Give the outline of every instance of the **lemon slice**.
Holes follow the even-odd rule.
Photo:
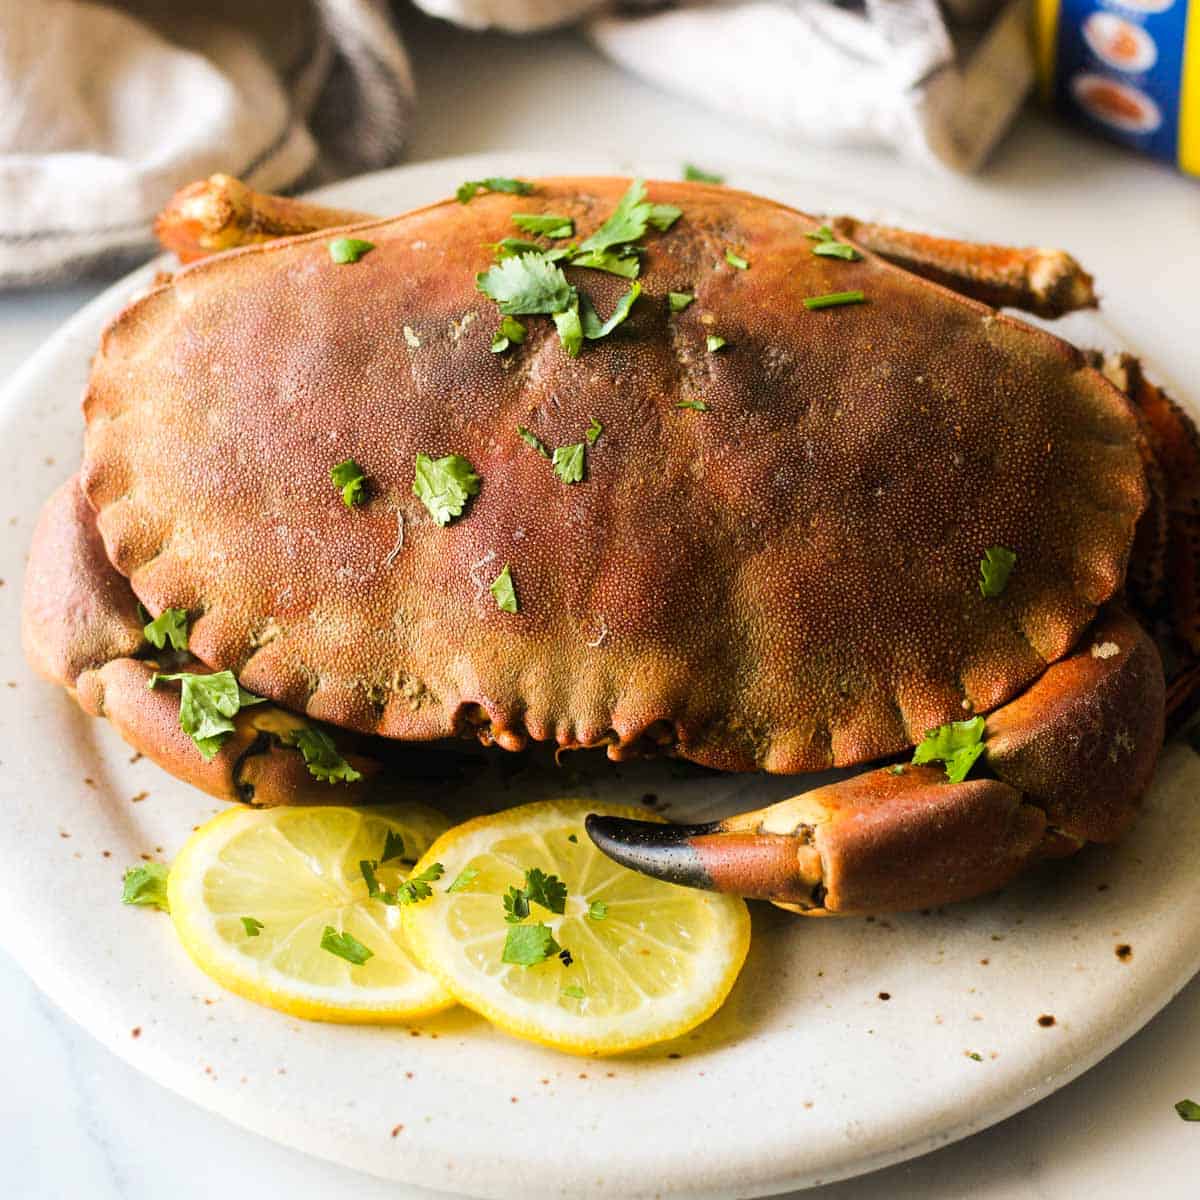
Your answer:
[[[714,1013],[732,988],[748,950],[751,920],[740,898],[693,890],[651,879],[615,864],[592,845],[583,827],[589,811],[645,818],[647,813],[575,800],[532,804],[465,822],[439,837],[413,869],[418,872],[436,861],[444,864],[447,888],[404,910],[404,927],[416,957],[459,1001],[511,1034],[577,1054],[611,1054],[664,1041],[690,1030]],[[505,921],[504,897],[509,888],[525,889],[529,868],[558,877],[568,890],[562,915],[530,902],[528,916],[516,924]],[[522,943],[514,955],[524,957],[541,942],[548,955],[532,966],[503,960],[514,937]],[[569,966],[556,952],[567,950]]]
[[[390,808],[290,807],[263,809],[231,808],[193,833],[169,871],[168,898],[172,920],[185,949],[200,968],[230,991],[295,1016],[335,1022],[383,1022],[408,1020],[450,1007],[454,999],[412,959],[401,930],[400,907],[370,898],[359,861],[381,859],[389,833],[403,839],[403,854],[377,867],[378,886],[392,893],[407,876],[413,862],[447,826],[445,818],[433,811],[416,805]],[[360,966],[321,947],[326,926],[355,940],[372,954]],[[362,957],[352,943],[342,942],[352,956]]]

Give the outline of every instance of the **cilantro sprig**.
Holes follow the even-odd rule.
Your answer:
[[[327,244],[331,260],[336,264],[343,265],[356,263],[376,247],[373,242],[351,237],[344,237],[332,240]]]
[[[985,721],[981,715],[969,720],[949,723],[927,732],[926,736],[915,748],[912,762],[919,765],[935,762],[943,762],[948,782],[956,783],[964,780],[983,751],[983,736]]]
[[[363,778],[362,774],[347,762],[338,749],[332,737],[323,730],[315,727],[305,727],[291,730],[281,736],[283,743],[300,750],[309,773],[317,780],[331,784],[357,782]]]
[[[456,190],[456,199],[463,204],[469,203],[480,192],[493,192],[522,195],[532,194],[535,189],[532,183],[519,179],[503,177],[489,177],[484,179],[464,182]]]
[[[154,646],[159,649],[164,649],[168,642],[173,650],[184,651],[188,650],[188,618],[186,609],[172,608],[165,608],[157,618],[148,621],[143,628],[143,636]]]
[[[583,481],[585,466],[585,442],[556,447],[553,453],[552,464],[555,475],[565,484],[576,484]]]
[[[980,573],[979,586],[981,594],[986,598],[996,598],[1004,592],[1015,564],[1017,556],[1014,552],[1002,546],[994,546],[986,549],[980,563]]]
[[[340,490],[344,505],[350,509],[362,504],[365,499],[366,480],[362,469],[353,458],[349,458],[330,468],[330,476],[333,486]]]
[[[560,954],[562,949],[555,940],[552,932],[547,925],[539,923],[531,925],[517,925],[510,927],[507,933],[502,953],[502,962],[527,967],[532,967]]]
[[[525,340],[527,331],[526,326],[511,316],[504,316],[497,331],[493,336],[491,347],[492,353],[502,353],[514,345],[522,344]]]
[[[320,948],[354,965],[364,965],[375,953],[347,931],[338,932],[334,927],[326,925],[323,930]]]
[[[466,458],[456,454],[450,454],[436,460],[423,453],[418,453],[415,460],[413,492],[422,502],[437,525],[446,526],[455,518],[461,516],[469,499],[480,491],[481,481]]]
[[[167,896],[167,884],[169,869],[164,863],[149,862],[128,869],[123,876],[122,904],[155,907],[165,912],[169,911]]]
[[[519,610],[519,604],[511,574],[510,566],[506,563],[502,570],[488,588],[494,598],[498,609],[511,614],[516,614]]]
[[[540,214],[512,213],[512,221],[524,232],[555,239],[573,236],[574,231],[574,223],[572,218],[554,214]]]
[[[235,729],[232,718],[243,708],[266,702],[263,698],[255,696],[241,688],[232,671],[226,670],[207,674],[184,672],[168,674],[154,673],[146,686],[152,691],[160,682],[177,681],[181,684],[179,725],[192,739],[203,758],[210,762]]]

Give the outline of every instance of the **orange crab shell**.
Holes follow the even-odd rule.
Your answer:
[[[746,194],[695,184],[651,184],[649,199],[683,208],[671,230],[647,235],[640,297],[624,325],[569,359],[548,317],[528,317],[526,342],[504,355],[489,352],[499,312],[474,284],[517,211],[565,213],[584,237],[614,209],[626,180],[542,180],[533,196],[486,195],[356,227],[375,247],[356,264],[333,264],[326,233],[248,248],[194,265],[125,310],[108,329],[88,387],[84,483],[110,558],[148,609],[187,608],[194,654],[283,706],[353,730],[418,741],[469,731],[514,749],[530,737],[567,747],[606,744],[615,758],[652,743],[718,769],[794,772],[865,761],[910,746],[928,727],[1002,704],[1071,647],[1100,604],[1120,590],[1146,487],[1137,424],[1124,398],[1064,342],[864,254],[856,263],[813,255],[814,218]],[[465,455],[484,482],[462,517],[439,528],[411,492],[416,453]],[[592,417],[603,425],[581,484],[565,485],[516,432],[524,424],[551,447],[581,442]],[[980,595],[979,560],[991,545],[1015,550],[1018,564],[1002,597]],[[328,478],[331,466],[352,456],[367,472],[370,501],[348,510]],[[568,267],[567,275],[607,315],[628,283],[606,273]],[[861,288],[867,304],[809,312],[803,297]],[[521,611],[500,612],[487,586],[509,565]],[[695,292],[695,303],[673,314],[667,292]],[[741,271],[724,260],[727,247],[751,263]],[[707,413],[677,407],[702,398]],[[728,342],[710,354],[708,333]]]

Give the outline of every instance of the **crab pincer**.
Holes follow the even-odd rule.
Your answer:
[[[1149,783],[1163,734],[1165,688],[1157,650],[1138,622],[1115,607],[1100,616],[1073,654],[1048,669],[1028,690],[993,712],[985,722],[981,762],[990,776],[951,782],[939,767],[896,764],[815,789],[757,811],[702,825],[670,826],[609,817],[590,817],[586,827],[595,844],[621,864],[675,883],[761,898],[809,915],[882,913],[931,906],[974,897],[1002,886],[1033,860],[1072,852],[1087,842],[1115,842],[1134,819],[1138,800]]]

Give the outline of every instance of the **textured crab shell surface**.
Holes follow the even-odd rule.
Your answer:
[[[240,250],[190,267],[125,310],[106,331],[87,394],[83,483],[110,558],[151,613],[176,605],[192,614],[191,650],[213,669],[233,668],[245,687],[290,709],[355,730],[417,741],[474,730],[511,748],[531,737],[567,746],[604,745],[618,758],[652,742],[713,768],[794,772],[859,762],[904,749],[934,725],[1003,703],[1072,646],[1101,603],[1120,590],[1146,489],[1137,424],[1124,398],[1064,342],[865,254],[853,263],[812,253],[815,218],[747,194],[698,184],[650,184],[649,198],[684,210],[670,230],[646,235],[639,298],[623,326],[568,358],[548,317],[526,317],[527,340],[504,355],[489,352],[500,314],[474,283],[518,211],[569,214],[584,237],[611,213],[629,181],[584,178],[541,181],[532,196],[483,195],[356,227],[375,248],[354,265],[334,264],[325,233]],[[417,453],[466,456],[483,482],[461,517],[441,528],[411,492]],[[581,442],[593,417],[603,425],[581,483],[566,485],[516,431],[523,424],[551,447]],[[567,268],[567,276],[607,316],[629,283],[601,271]],[[978,563],[990,546],[1013,549],[1017,565],[1001,597],[981,596]],[[369,479],[369,501],[350,510],[329,480],[330,467],[352,456]],[[861,288],[867,303],[808,312],[804,297]],[[501,612],[487,586],[509,565],[520,611]],[[673,314],[667,292],[695,292],[695,303]],[[751,264],[742,271],[725,260],[727,247]],[[708,334],[728,343],[710,354]],[[677,407],[702,398],[708,411]]]

